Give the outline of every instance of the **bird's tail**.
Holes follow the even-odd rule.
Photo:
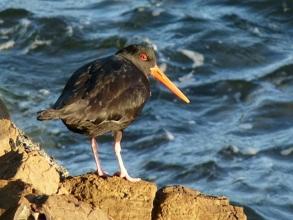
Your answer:
[[[37,120],[41,120],[39,121],[46,120],[50,120],[59,119],[60,117],[59,111],[55,109],[46,109],[48,110],[39,111],[37,114]]]

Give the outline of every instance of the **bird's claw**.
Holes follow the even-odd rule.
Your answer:
[[[127,172],[116,172],[115,175],[125,179],[131,182],[136,182],[141,181],[141,178],[134,178],[130,176]]]
[[[109,177],[110,176],[107,172],[103,171],[98,171],[97,169],[96,173],[101,177]]]
[[[141,181],[141,178],[136,178],[130,177],[129,175],[124,177],[125,178],[129,181],[132,182],[137,182]]]

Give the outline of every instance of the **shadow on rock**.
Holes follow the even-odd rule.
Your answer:
[[[11,151],[7,153],[0,157],[0,168],[1,166],[0,173],[0,179],[9,179],[15,176],[18,170],[22,163],[23,158],[23,154],[16,151]]]

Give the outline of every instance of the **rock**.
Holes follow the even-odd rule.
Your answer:
[[[57,191],[60,180],[60,176],[57,170],[52,166],[48,162],[46,158],[42,156],[39,152],[35,150],[27,152],[28,151],[11,151],[0,157],[0,178],[3,179],[14,179],[12,180],[20,179],[24,182],[32,184],[34,188],[45,194],[49,195]]]
[[[71,219],[92,219],[104,220],[109,219],[122,220],[174,220],[180,219],[189,220],[193,219],[202,220],[226,219],[231,220],[245,220],[246,218],[242,208],[230,205],[228,200],[224,197],[215,197],[204,195],[198,191],[179,186],[172,186],[164,187],[157,192],[157,186],[153,183],[142,181],[133,183],[118,177],[101,178],[94,174],[89,174],[73,177],[67,177],[67,172],[19,130],[15,126],[12,122],[6,119],[0,119],[0,219],[9,220],[35,220],[44,219],[48,220]]]
[[[10,220],[14,219],[18,220],[45,219],[50,220],[59,219],[82,220],[110,220],[106,214],[101,210],[94,206],[78,200],[70,195],[54,195],[48,196],[43,194],[32,188],[32,186],[19,180],[14,181],[0,180],[0,219]]]
[[[27,137],[20,131],[19,131],[11,121],[3,119],[0,122],[0,179],[9,179],[13,180],[20,179],[24,182],[31,184],[36,189],[45,194],[51,194],[56,192],[61,178],[66,176],[66,172],[52,159]]]
[[[33,188],[29,185],[20,180],[0,180],[0,219],[6,219],[4,220],[13,219],[14,214],[17,208],[17,206],[21,198],[26,195],[35,192]]]
[[[119,177],[114,177],[102,178],[94,174],[87,174],[82,176],[74,177],[69,178],[62,182],[58,193],[63,194],[71,194],[80,200],[86,201],[97,206],[104,211],[115,220],[131,220],[135,219],[144,220],[151,220],[151,214],[153,206],[153,203],[157,189],[156,185],[153,183],[142,181],[134,183],[123,179]]]
[[[8,152],[14,148],[16,144],[17,138],[19,134],[19,131],[11,121],[7,119],[0,119],[0,156],[4,155],[7,151]]]
[[[208,196],[201,193],[195,190],[190,189],[182,186],[168,186],[164,187],[157,192],[155,203],[155,207],[153,211],[153,220],[179,220],[177,219],[191,220],[197,219],[198,220],[216,220],[220,219],[227,220],[246,220],[246,217],[242,208],[230,205],[228,199],[224,197],[218,197]]]
[[[74,197],[70,195],[54,195],[49,197],[47,201],[42,205],[42,212],[47,218],[48,219],[57,219],[84,220],[93,220],[97,219],[102,220],[106,220],[110,219],[104,212],[95,206],[85,202],[79,201]]]
[[[28,220],[32,219],[39,220],[37,219],[56,220],[61,220],[65,219],[76,220],[111,220],[103,211],[96,207],[87,203],[78,200],[74,197],[70,195],[53,195],[49,196],[35,195],[29,195],[22,199],[15,212],[14,219],[21,219]]]

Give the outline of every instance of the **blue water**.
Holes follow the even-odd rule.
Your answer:
[[[198,0],[144,1],[101,0],[81,1],[65,0],[61,1],[37,0],[24,1],[16,0],[1,0],[0,5],[0,98],[4,100],[15,123],[42,146],[74,175],[94,170],[95,166],[87,138],[68,131],[61,122],[40,122],[35,119],[36,112],[53,104],[58,97],[65,83],[73,71],[85,63],[101,56],[109,55],[125,45],[140,42],[151,42],[157,49],[159,62],[169,76],[190,98],[192,104],[184,105],[157,83],[152,82],[152,97],[135,123],[125,130],[123,141],[123,157],[131,175],[154,181],[161,186],[167,184],[180,184],[197,189],[205,193],[228,196],[234,203],[244,206],[249,219],[289,219],[293,219],[293,138],[293,4],[292,0],[282,1],[271,0],[245,1],[219,0],[202,1]],[[104,168],[112,174],[118,169],[112,148],[112,138],[110,134],[97,139],[101,145],[101,157]]]

